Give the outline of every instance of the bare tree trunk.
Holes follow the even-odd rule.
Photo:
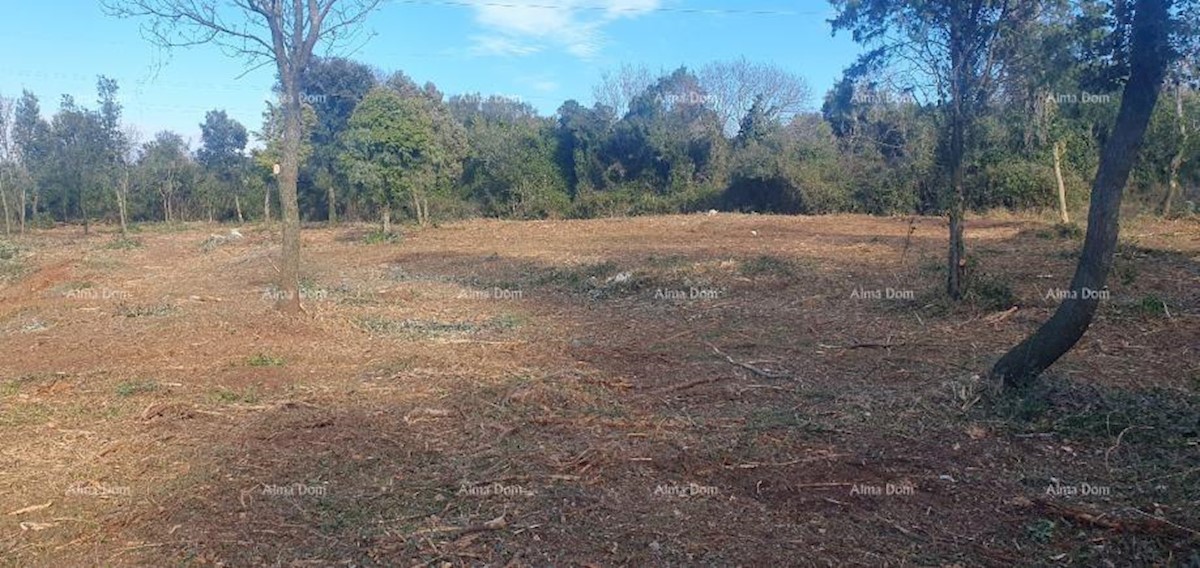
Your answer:
[[[382,231],[384,235],[389,234],[391,230],[390,221],[391,214],[390,207],[387,203],[383,206],[382,217]]]
[[[32,221],[36,222],[39,208],[40,196],[40,189],[35,187],[32,202]]]
[[[235,208],[239,224],[244,224],[244,219],[240,202],[240,196],[235,194]]]
[[[128,239],[127,216],[127,201],[129,178],[128,170],[126,170],[119,186],[113,189],[114,191],[118,207],[122,237]]]
[[[11,235],[11,216],[7,198],[3,184],[3,175],[0,171],[0,202],[3,206],[3,210],[5,229],[5,235],[7,236]]]
[[[331,182],[327,188],[328,210],[328,221],[330,225],[336,225],[338,221],[337,214],[337,206],[335,190],[333,183]]]
[[[280,289],[284,292],[283,298],[278,306],[284,313],[297,314],[302,311],[299,294],[300,250],[300,225],[298,207],[297,187],[299,163],[300,139],[302,132],[302,109],[296,75],[284,78],[287,93],[285,105],[285,128],[279,190],[282,210],[282,260]]]
[[[269,225],[271,221],[270,202],[270,185],[271,184],[267,183],[264,189],[264,214],[263,218],[265,223]]]
[[[1067,225],[1070,221],[1067,206],[1065,185],[1061,167],[1061,152],[1062,154],[1061,142],[1055,142],[1053,149],[1054,157],[1054,166],[1057,184],[1057,192],[1059,207],[1060,222]]]
[[[414,214],[415,214],[418,226],[424,226],[424,223],[421,212],[420,201],[419,193],[414,189],[411,193],[411,198],[412,198]]]
[[[1181,138],[1175,155],[1170,162],[1169,185],[1163,206],[1163,217],[1170,217],[1173,203],[1180,191],[1179,172],[1183,163],[1184,153],[1189,140],[1186,125],[1183,114],[1182,93],[1181,81],[1177,81],[1175,88],[1175,98],[1176,116]]]
[[[1122,194],[1149,123],[1170,58],[1168,0],[1136,0],[1131,59],[1131,75],[1124,87],[1120,108],[1112,134],[1104,147],[1092,191],[1085,242],[1071,285],[1069,297],[1061,303],[1054,315],[1033,334],[1000,358],[991,371],[992,377],[1001,380],[1006,389],[1023,389],[1033,385],[1040,374],[1074,346],[1084,334],[1094,317],[1111,266],[1119,232],[1119,217]]]
[[[949,215],[949,245],[947,287],[947,293],[953,300],[959,300],[963,297],[966,265],[964,234],[965,195],[963,165],[965,146],[964,134],[966,118],[960,107],[954,111],[950,152],[950,176],[953,192]]]
[[[19,213],[19,226],[20,234],[24,236],[26,229],[26,205],[26,191],[24,185],[20,184],[18,197]]]

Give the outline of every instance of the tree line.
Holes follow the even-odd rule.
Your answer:
[[[792,214],[855,212],[878,214],[942,214],[952,206],[943,182],[945,101],[900,83],[886,71],[850,68],[816,108],[804,79],[773,66],[739,60],[657,74],[631,65],[604,74],[591,106],[568,100],[551,116],[541,116],[533,106],[511,98],[473,94],[446,96],[432,82],[420,85],[402,72],[387,74],[344,58],[314,58],[302,75],[303,134],[297,184],[299,209],[306,220],[376,220],[389,230],[394,217],[420,222],[475,216],[518,218],[589,217],[721,210]],[[219,109],[205,114],[199,144],[193,150],[180,133],[160,132],[147,139],[122,124],[117,82],[101,75],[93,109],[64,96],[53,114],[46,118],[36,94],[26,91],[16,100],[0,98],[0,188],[8,232],[32,224],[111,222],[269,219],[285,127],[282,101],[268,101],[259,130],[252,132]],[[1064,221],[1089,199],[1089,187],[1120,102],[1120,81],[1080,53],[1102,51],[1104,19],[1089,11],[1040,13],[1021,41],[1033,56],[997,79],[988,96],[971,109],[972,147],[964,158],[962,198],[968,210],[1056,208]],[[1193,71],[1179,64],[1169,76],[1132,175],[1130,193],[1148,208],[1169,216],[1193,208],[1200,180],[1200,98]]]

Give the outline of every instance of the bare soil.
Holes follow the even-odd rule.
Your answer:
[[[84,237],[78,227],[57,228],[14,240],[18,253],[0,271],[0,566],[287,566],[1200,565],[1200,223],[1185,220],[1128,222],[1102,312],[1083,340],[1027,399],[999,393],[980,377],[994,359],[1050,315],[1070,277],[1081,240],[1036,217],[973,218],[967,232],[974,292],[965,304],[943,299],[945,222],[937,218],[794,217],[721,214],[582,221],[472,221],[406,231],[398,242],[367,244],[368,227],[305,228],[304,317],[287,318],[274,310],[278,232],[270,227],[241,227],[242,239],[209,239],[232,228],[212,225],[146,226],[125,243],[108,227]]]

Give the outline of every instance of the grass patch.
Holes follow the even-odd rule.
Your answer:
[[[1132,314],[1142,317],[1164,317],[1168,310],[1166,302],[1157,296],[1152,294],[1144,296],[1136,302],[1130,304],[1129,309]]]
[[[1045,239],[1060,239],[1075,240],[1082,239],[1085,234],[1084,229],[1075,223],[1060,223],[1055,224],[1052,228],[1038,230],[1035,234],[1038,238]]]
[[[239,403],[250,404],[257,404],[260,400],[260,396],[256,388],[251,387],[240,391],[224,388],[217,388],[211,392],[210,397],[214,402],[222,404],[235,404]]]
[[[829,431],[826,427],[801,416],[798,412],[788,409],[768,408],[754,410],[747,416],[745,428],[749,432],[758,433],[782,429],[790,432],[795,431],[811,433],[819,433]]]
[[[247,364],[252,367],[279,367],[284,366],[285,362],[283,358],[274,357],[264,353],[260,353],[247,358]]]
[[[383,244],[396,244],[401,242],[404,238],[398,233],[392,231],[386,232],[377,229],[366,234],[363,238],[363,243],[368,245]]]
[[[112,250],[130,250],[142,248],[145,245],[139,240],[126,237],[119,237],[104,245],[103,249]]]
[[[1139,443],[1144,451],[1154,453],[1186,451],[1200,439],[1200,394],[1163,389],[1126,389],[1077,384],[1053,377],[1043,381],[1026,393],[1001,393],[992,395],[985,412],[998,416],[1013,430],[1022,433],[1040,433],[1053,432],[1072,439],[1096,439],[1112,441],[1125,429],[1138,428],[1138,438],[1154,438],[1151,442]],[[1125,441],[1131,441],[1131,431]]]
[[[19,249],[15,244],[0,239],[0,282],[2,282],[19,277],[23,272],[23,267],[19,258]]]
[[[158,390],[159,386],[155,381],[149,380],[135,380],[131,381],[125,381],[117,385],[115,392],[119,397],[126,398],[141,394],[154,392]]]
[[[972,257],[968,262],[965,273],[964,290],[963,296],[965,300],[980,309],[988,311],[1003,311],[1013,306],[1016,302],[1016,296],[1009,281],[1005,278],[989,272],[982,268],[976,257]]]
[[[15,260],[19,252],[19,248],[13,243],[4,240],[0,240],[0,261],[8,261]]]
[[[154,305],[130,305],[122,303],[116,307],[116,315],[130,318],[145,317],[160,317],[168,315],[175,311],[175,307],[166,303]]]
[[[790,260],[770,255],[762,255],[753,259],[742,262],[739,270],[742,275],[749,277],[764,276],[782,278],[794,277],[798,273],[798,268],[794,262]]]
[[[396,335],[412,338],[432,338],[479,334],[491,331],[508,331],[519,327],[525,323],[525,317],[513,314],[503,314],[483,322],[447,322],[432,320],[396,320],[375,316],[362,317],[356,321],[357,327],[374,335]]]

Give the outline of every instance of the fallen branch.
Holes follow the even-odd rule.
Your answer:
[[[474,533],[505,529],[509,526],[503,515],[495,519],[482,523],[465,527],[435,527],[418,531],[413,535],[438,534],[448,533],[459,537]]]
[[[712,349],[714,353],[723,358],[729,363],[736,366],[747,370],[755,374],[766,378],[775,379],[791,378],[793,376],[789,373],[781,373],[764,370],[744,362],[737,361],[722,351],[714,345],[710,343],[705,344]]]
[[[1095,527],[1119,532],[1132,533],[1153,534],[1167,532],[1180,532],[1189,534],[1193,536],[1200,536],[1200,532],[1132,507],[1130,509],[1148,518],[1146,519],[1111,519],[1102,514],[1099,515],[1050,502],[1044,499],[1035,499],[1031,502],[1044,512],[1050,513],[1068,520]]]
[[[1104,455],[1104,459],[1106,467],[1111,472],[1111,467],[1109,464],[1109,458],[1111,453],[1120,447],[1124,435],[1131,430],[1138,429],[1153,429],[1152,427],[1146,426],[1129,426],[1120,432],[1113,446],[1107,449]]]

